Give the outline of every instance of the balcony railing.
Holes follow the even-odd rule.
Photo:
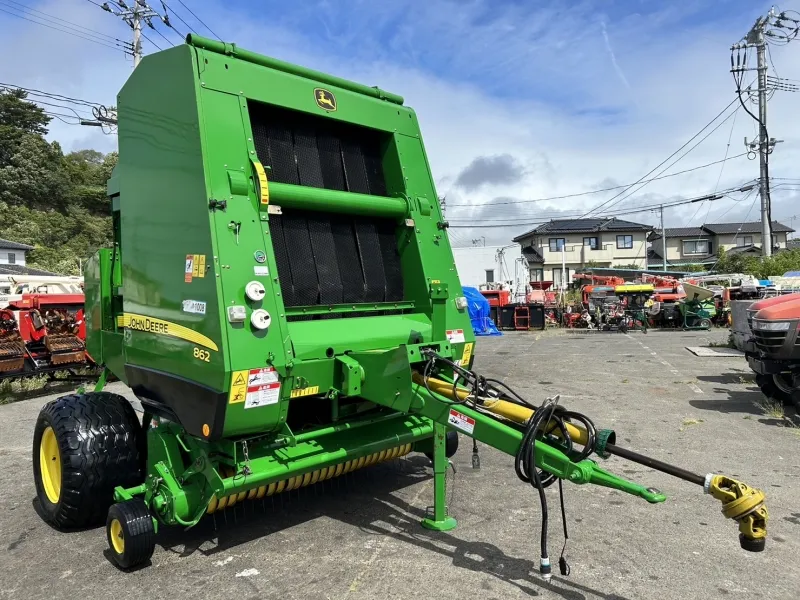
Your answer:
[[[602,262],[612,262],[618,254],[623,249],[617,250],[615,243],[601,244],[596,249],[580,244],[566,244],[564,247],[564,260],[568,263],[587,263],[591,261]],[[544,259],[546,263],[554,263],[561,262],[562,258],[562,254],[561,250],[551,250],[549,246],[543,246],[536,248]]]

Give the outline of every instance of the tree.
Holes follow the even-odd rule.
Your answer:
[[[78,274],[80,261],[85,260],[99,247],[111,245],[111,223],[109,202],[106,193],[106,183],[117,161],[117,153],[103,154],[94,150],[80,150],[64,155],[58,142],[48,142],[44,137],[50,120],[39,107],[26,100],[24,92],[0,92],[0,223],[0,237],[35,246],[26,259],[30,266],[65,274]]]
[[[43,109],[30,102],[26,101],[27,93],[22,90],[0,90],[0,165],[5,164],[13,153],[23,136],[30,134],[42,136],[48,133],[47,126],[52,119],[44,113]]]

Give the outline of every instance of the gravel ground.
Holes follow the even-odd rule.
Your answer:
[[[795,600],[800,594],[800,505],[794,492],[800,489],[800,429],[757,406],[762,399],[742,358],[698,358],[684,348],[722,341],[727,332],[574,333],[551,331],[510,334],[478,341],[476,367],[487,375],[503,379],[533,402],[560,393],[562,404],[588,414],[598,426],[615,428],[619,444],[698,472],[721,471],[767,491],[770,516],[768,546],[762,554],[748,554],[739,548],[735,524],[721,517],[719,503],[692,485],[614,457],[605,463],[606,469],[667,493],[667,503],[656,505],[601,487],[565,485],[571,576],[545,584],[537,576],[540,510],[535,492],[516,478],[512,458],[481,445],[482,469],[473,471],[468,441],[454,458],[457,473],[450,479],[451,510],[460,527],[448,533],[429,532],[417,524],[432,501],[432,480],[427,459],[417,455],[334,482],[206,520],[193,530],[162,529],[151,566],[129,573],[120,572],[106,559],[103,528],[61,534],[37,517],[31,462],[31,436],[38,409],[50,398],[42,397],[0,407],[0,544],[0,598],[262,598],[379,599],[386,598],[489,599],[544,598],[621,600],[750,597]],[[550,551],[556,561],[563,542],[555,489],[548,491],[551,506]]]

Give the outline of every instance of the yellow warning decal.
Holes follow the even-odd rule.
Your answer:
[[[461,366],[468,367],[471,358],[473,347],[473,342],[468,342],[470,343],[465,343],[461,360]]]
[[[198,267],[198,272],[197,276],[204,279],[206,270],[206,255],[195,255],[196,260]]]
[[[246,398],[249,372],[246,369],[241,371],[234,371],[232,375],[231,385],[229,395],[229,403],[231,404],[244,402]]]
[[[117,318],[117,322],[118,326],[128,329],[172,337],[184,340],[209,349],[214,351],[218,351],[218,347],[214,341],[204,335],[184,326],[164,320],[137,314],[125,313]]]
[[[308,387],[301,389],[293,389],[290,394],[290,397],[293,398],[314,395],[319,393],[319,386],[311,386],[313,387]]]
[[[260,203],[263,205],[269,205],[269,192],[267,175],[263,167],[259,161],[251,158],[251,160],[258,177],[260,196]]]

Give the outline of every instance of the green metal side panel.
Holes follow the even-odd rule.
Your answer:
[[[147,316],[188,328],[212,342],[201,345],[186,339],[158,333],[164,329],[139,321],[125,332],[126,363],[169,373],[222,390],[227,361],[223,351],[218,302],[220,287],[216,274],[212,232],[209,226],[208,191],[205,174],[193,50],[185,45],[147,57],[131,76],[118,96],[121,239],[124,310],[126,314]],[[188,282],[184,279],[187,254],[205,257],[206,271]],[[185,312],[182,304],[189,299],[205,303],[205,315]],[[195,347],[208,353],[196,358]]]

